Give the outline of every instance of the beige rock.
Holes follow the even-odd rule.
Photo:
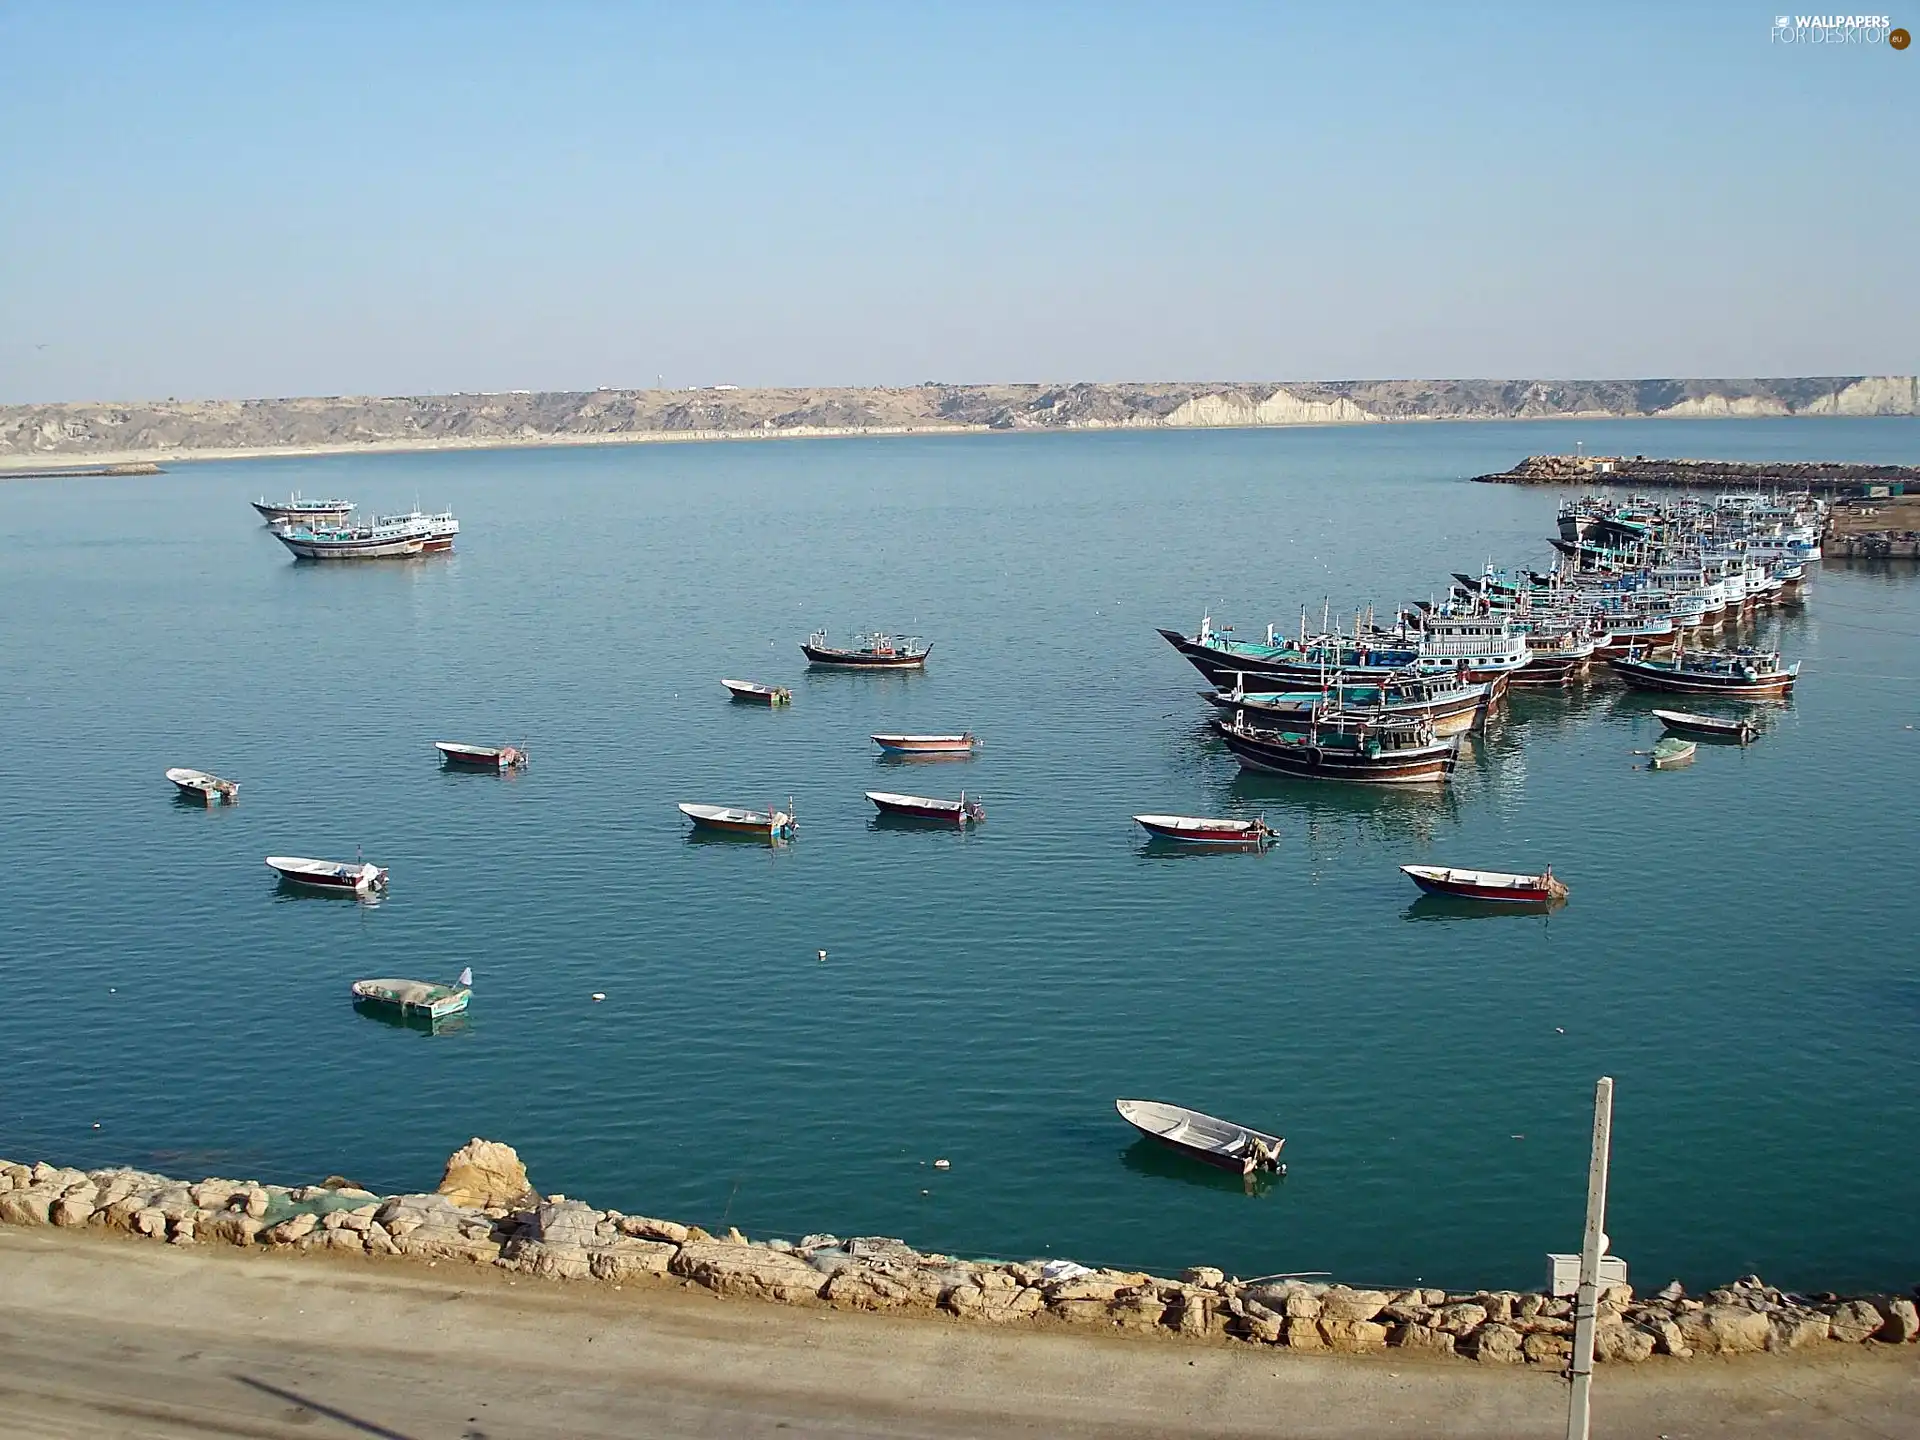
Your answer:
[[[83,1228],[92,1217],[95,1207],[95,1188],[90,1184],[64,1194],[49,1207],[49,1219],[53,1225],[69,1228]]]
[[[364,1238],[365,1245],[369,1254],[389,1254],[396,1255],[400,1253],[397,1245],[383,1226],[374,1221],[365,1233]]]
[[[1564,1336],[1540,1332],[1526,1334],[1522,1343],[1522,1351],[1527,1361],[1542,1364],[1565,1359],[1571,1352],[1571,1342]]]
[[[1349,1320],[1324,1314],[1318,1323],[1329,1350],[1340,1353],[1366,1353],[1384,1349],[1387,1343],[1388,1327],[1372,1320]]]
[[[503,1249],[499,1262],[503,1267],[549,1279],[589,1279],[592,1275],[593,1250],[578,1244],[553,1244],[531,1239],[516,1239]],[[458,1234],[429,1227],[411,1232],[398,1243],[404,1253],[423,1253],[417,1248],[427,1242],[426,1237],[441,1235],[450,1239],[462,1238]]]
[[[665,1276],[678,1247],[666,1242],[623,1237],[604,1247],[592,1252],[589,1261],[591,1273],[595,1279],[618,1282],[643,1275]]]
[[[689,1227],[677,1222],[641,1216],[621,1216],[616,1223],[621,1233],[632,1238],[668,1243],[677,1246],[686,1242],[689,1237]]]
[[[1693,1351],[1678,1323],[1669,1318],[1651,1320],[1647,1326],[1655,1336],[1657,1352],[1679,1359],[1691,1358]]]
[[[1530,1319],[1539,1316],[1546,1307],[1546,1297],[1536,1293],[1527,1293],[1514,1297],[1512,1312],[1513,1318]]]
[[[137,1211],[133,1218],[135,1229],[144,1236],[151,1238],[165,1238],[168,1225],[168,1218],[164,1210],[154,1207],[148,1207]]]
[[[344,1228],[326,1232],[326,1243],[328,1248],[351,1253],[364,1253],[365,1249],[364,1237],[361,1232]]]
[[[168,1243],[178,1245],[189,1245],[196,1242],[197,1211],[171,1218],[168,1223],[167,1232]]]
[[[1444,1306],[1433,1312],[1432,1326],[1457,1336],[1467,1334],[1487,1322],[1490,1317],[1485,1307],[1477,1303],[1464,1302]]]
[[[1090,1298],[1071,1298],[1060,1300],[1052,1300],[1047,1303],[1048,1313],[1065,1322],[1076,1324],[1109,1324],[1108,1302]]]
[[[1482,1363],[1499,1364],[1519,1364],[1524,1359],[1521,1335],[1508,1326],[1490,1322],[1482,1327],[1474,1334],[1475,1358]]]
[[[1885,1323],[1886,1317],[1872,1304],[1862,1299],[1843,1303],[1836,1307],[1832,1315],[1830,1331],[1832,1339],[1844,1343],[1859,1343],[1875,1335]]]
[[[137,1193],[125,1194],[102,1208],[97,1208],[93,1217],[93,1223],[99,1223],[107,1228],[124,1231],[132,1231],[138,1213],[147,1207],[145,1197]]]
[[[1333,1286],[1321,1296],[1321,1318],[1338,1321],[1371,1322],[1388,1303],[1388,1295],[1378,1291],[1355,1290],[1344,1286]]]
[[[1483,1306],[1490,1320],[1504,1325],[1513,1318],[1513,1298],[1508,1292],[1488,1292],[1476,1297],[1476,1302]]]
[[[1296,1289],[1288,1295],[1285,1304],[1285,1312],[1289,1319],[1310,1320],[1318,1320],[1323,1308],[1321,1298],[1312,1292],[1302,1289]]]
[[[1877,1338],[1888,1343],[1912,1343],[1920,1338],[1920,1310],[1913,1301],[1902,1297],[1893,1297],[1881,1303],[1887,1318],[1885,1323],[1877,1334]]]
[[[1396,1347],[1412,1351],[1434,1354],[1455,1354],[1456,1338],[1455,1334],[1423,1324],[1413,1323],[1402,1323],[1391,1332],[1390,1341]]]
[[[1014,1289],[1001,1285],[960,1285],[949,1291],[943,1302],[953,1313],[964,1318],[983,1320],[992,1323],[1001,1323],[1030,1318],[1045,1307],[1043,1291],[1035,1287],[1021,1286],[1014,1280]]]
[[[242,1209],[224,1211],[196,1223],[196,1238],[213,1243],[227,1243],[243,1247],[251,1245],[262,1227],[262,1223]]]
[[[690,1241],[681,1247],[670,1263],[671,1272],[721,1293],[759,1297],[788,1302],[816,1298],[822,1287],[822,1276],[805,1261],[793,1255],[720,1241]]]
[[[1611,1363],[1640,1363],[1652,1357],[1655,1346],[1655,1338],[1652,1333],[1637,1326],[1631,1326],[1616,1322],[1596,1324],[1594,1337],[1595,1355],[1598,1360]]]
[[[1183,1281],[1192,1285],[1209,1288],[1217,1287],[1225,1281],[1225,1273],[1219,1269],[1209,1266],[1196,1266],[1183,1271],[1181,1277]]]
[[[1063,1301],[1095,1300],[1104,1305],[1112,1302],[1122,1287],[1117,1280],[1096,1274],[1057,1282],[1045,1286],[1044,1291],[1050,1304]]]
[[[531,1200],[534,1194],[524,1166],[512,1146],[475,1137],[448,1159],[438,1191],[458,1206],[480,1208],[491,1205],[509,1207]]]
[[[1281,1313],[1265,1303],[1245,1296],[1240,1303],[1240,1324],[1250,1339],[1269,1344],[1281,1343],[1287,1332],[1288,1321]]]
[[[33,1184],[25,1187],[19,1187],[0,1195],[0,1223],[19,1225],[46,1225],[50,1223],[50,1207],[60,1196],[60,1192],[50,1185]]]
[[[1150,1331],[1160,1328],[1168,1317],[1169,1307],[1152,1288],[1144,1288],[1133,1293],[1119,1297],[1109,1306],[1109,1317],[1119,1329],[1132,1331]]]
[[[262,1232],[262,1238],[272,1245],[290,1245],[299,1240],[315,1229],[318,1223],[317,1217],[310,1213],[302,1212],[291,1216]]]
[[[1285,1320],[1285,1342],[1288,1348],[1308,1353],[1323,1352],[1328,1348],[1318,1320],[1313,1318],[1292,1317]]]
[[[834,1308],[874,1311],[889,1310],[925,1303],[925,1298],[917,1288],[878,1271],[854,1265],[831,1276],[821,1294]]]
[[[1769,1332],[1766,1348],[1770,1351],[1781,1352],[1793,1351],[1826,1340],[1830,1332],[1829,1316],[1816,1311],[1787,1310],[1776,1312],[1768,1316]]]
[[[1180,1334],[1194,1338],[1210,1338],[1221,1333],[1223,1326],[1219,1316],[1218,1303],[1214,1296],[1197,1292],[1186,1293],[1171,1314],[1175,1327]]]
[[[210,1178],[188,1187],[188,1195],[195,1207],[204,1210],[218,1210],[226,1208],[235,1192],[241,1188],[239,1182],[214,1178]]]
[[[1756,1352],[1765,1348],[1770,1332],[1768,1317],[1743,1307],[1711,1304],[1699,1312],[1687,1312],[1678,1322],[1686,1342],[1694,1351],[1711,1354],[1735,1354]]]

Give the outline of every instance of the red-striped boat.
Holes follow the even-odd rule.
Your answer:
[[[980,742],[969,731],[957,734],[873,734],[870,738],[889,756],[969,755]]]
[[[963,791],[958,801],[881,792],[866,792],[866,796],[883,815],[953,824],[962,826],[984,821],[984,807],[976,800],[969,800]]]
[[[1399,868],[1425,893],[1496,903],[1547,905],[1563,902],[1568,897],[1568,887],[1554,876],[1550,866],[1537,876],[1435,866],[1404,865]]]
[[[1263,845],[1278,835],[1260,819],[1211,818],[1162,815],[1135,815],[1133,819],[1155,838],[1191,844],[1220,845]]]

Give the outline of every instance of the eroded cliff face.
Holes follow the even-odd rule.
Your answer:
[[[1920,388],[1914,377],[1874,376],[1778,379],[1593,381],[1473,380],[1025,385],[599,391],[387,397],[343,397],[0,406],[0,469],[93,459],[133,460],[259,452],[630,442],[648,440],[990,430],[1315,425],[1425,420],[1832,415],[1912,415],[1920,412]]]

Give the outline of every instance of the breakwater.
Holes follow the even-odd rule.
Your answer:
[[[1871,485],[1903,485],[1920,487],[1920,467],[1835,461],[1774,461],[1756,462],[1589,455],[1540,454],[1527,457],[1508,470],[1472,476],[1476,483],[1557,486],[1571,485],[1732,490],[1767,488],[1829,493]]]
[[[327,1251],[367,1258],[488,1265],[544,1279],[612,1284],[686,1283],[726,1296],[855,1310],[926,1314],[997,1325],[1065,1325],[1287,1348],[1299,1352],[1363,1354],[1395,1349],[1501,1365],[1558,1365],[1570,1354],[1572,1300],[1530,1291],[1365,1287],[1280,1276],[1243,1280],[1203,1265],[1169,1278],[1060,1261],[990,1261],[919,1252],[897,1238],[821,1235],[753,1241],[736,1229],[717,1236],[696,1225],[603,1209],[561,1194],[538,1195],[512,1147],[476,1138],[449,1158],[436,1191],[379,1196],[340,1177],[293,1187],[217,1178],[188,1182],[133,1169],[81,1169],[0,1161],[0,1223],[109,1230],[178,1246],[211,1243],[266,1250]],[[1596,1358],[1615,1363],[1843,1345],[1908,1345],[1920,1340],[1920,1312],[1909,1295],[1789,1294],[1751,1275],[1693,1298],[1674,1283],[1646,1298],[1623,1284],[1606,1287],[1599,1300]]]

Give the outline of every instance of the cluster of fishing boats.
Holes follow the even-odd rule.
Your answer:
[[[460,524],[451,511],[426,513],[416,508],[407,512],[354,520],[355,503],[341,499],[306,499],[296,491],[286,502],[261,499],[252,503],[272,534],[299,560],[360,560],[402,558],[452,551]]]

